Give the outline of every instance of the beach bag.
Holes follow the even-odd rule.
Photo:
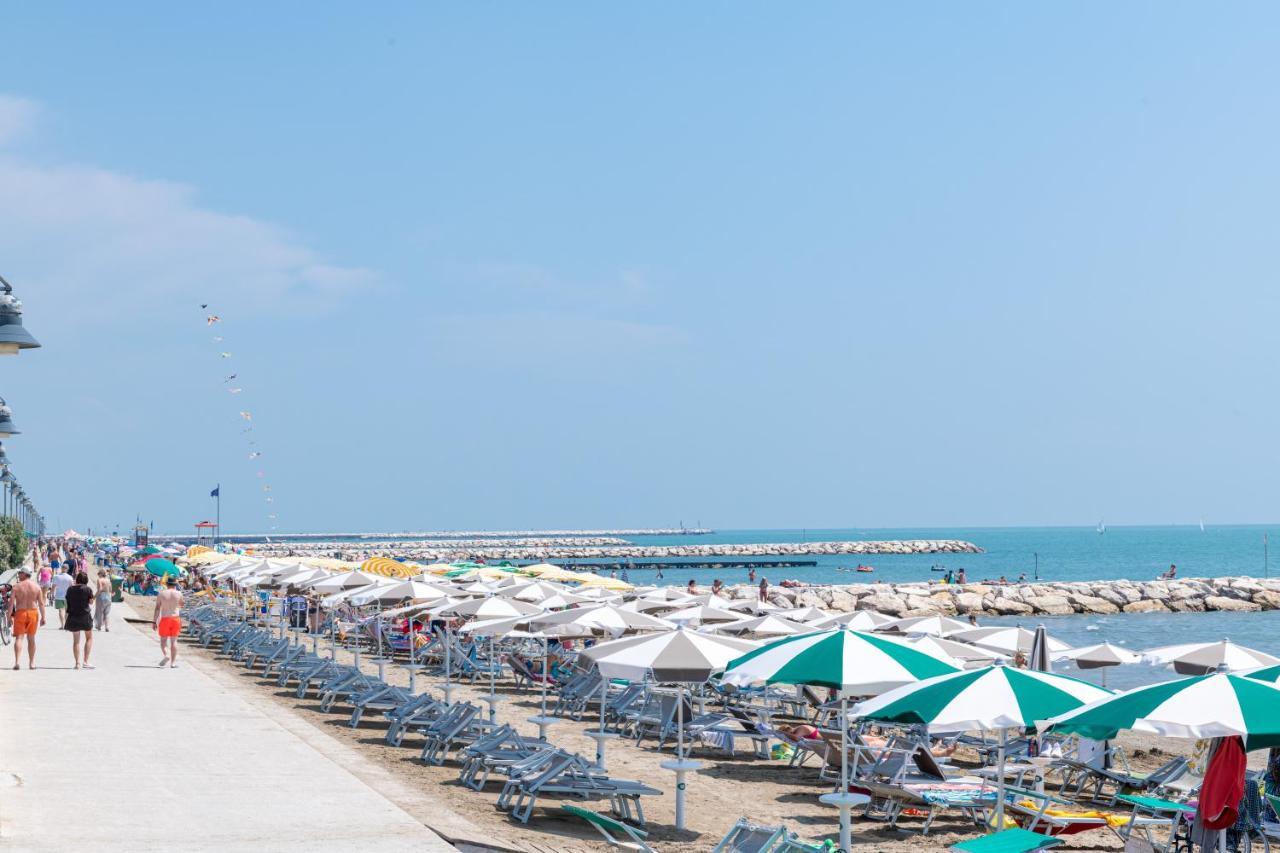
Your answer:
[[[793,756],[794,750],[790,745],[783,743],[778,743],[773,745],[770,751],[770,757],[774,760],[790,760]]]

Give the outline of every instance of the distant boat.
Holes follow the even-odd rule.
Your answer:
[[[1203,519],[1199,519],[1199,525],[1201,533],[1205,532],[1205,525]]]
[[[1106,533],[1106,527],[1105,522],[1100,520],[1097,526],[1097,534],[1102,535]]]

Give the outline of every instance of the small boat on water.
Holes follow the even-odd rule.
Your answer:
[[[856,572],[863,573],[869,573],[874,572],[874,568],[870,566],[866,565],[858,565],[855,570]]]

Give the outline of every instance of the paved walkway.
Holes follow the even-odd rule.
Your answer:
[[[160,669],[157,640],[123,621],[129,606],[115,604],[110,632],[97,635],[92,670],[73,670],[69,633],[59,631],[51,608],[49,625],[40,631],[36,671],[12,671],[12,647],[0,647],[0,849],[7,851],[308,851],[451,851],[455,848],[347,770],[348,751],[330,738],[304,738],[289,720],[202,669],[211,664],[180,658],[177,670]]]

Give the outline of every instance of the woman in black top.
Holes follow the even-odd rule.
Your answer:
[[[76,669],[81,669],[81,632],[84,632],[84,645],[83,668],[90,668],[89,659],[92,647],[93,621],[91,606],[95,593],[89,586],[87,573],[81,571],[75,577],[75,584],[67,590],[66,597],[67,612],[64,628],[73,632],[73,652]]]

